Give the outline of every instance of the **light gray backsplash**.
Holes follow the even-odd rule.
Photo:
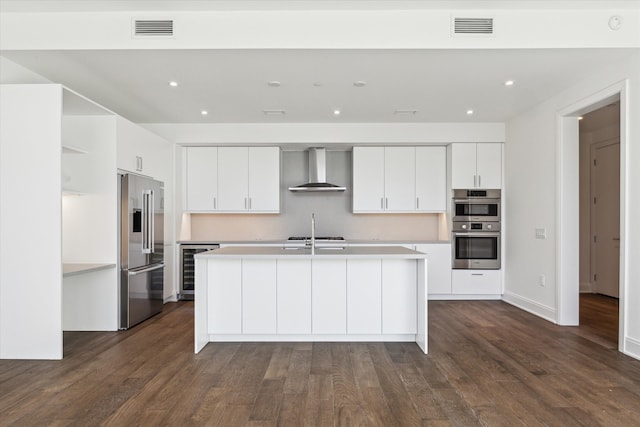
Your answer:
[[[343,236],[348,239],[381,240],[438,240],[439,214],[352,214],[352,151],[327,151],[327,179],[330,183],[347,186],[346,192],[319,192],[309,193],[288,191],[289,187],[308,182],[308,153],[304,151],[283,151],[281,167],[282,172],[281,187],[281,211],[280,215],[224,214],[191,214],[191,240],[273,240],[284,239],[289,236],[310,236],[310,219],[313,212],[316,216],[316,236]]]

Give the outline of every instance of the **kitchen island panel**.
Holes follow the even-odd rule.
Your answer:
[[[347,286],[346,279],[346,259],[329,259],[325,260],[312,260],[312,332],[315,334],[346,334],[346,290]]]
[[[250,334],[276,334],[276,263],[272,260],[244,260],[242,267],[242,307],[243,325],[242,332]]]
[[[382,276],[381,272],[382,264],[381,260],[377,259],[363,260],[350,260],[347,264],[347,332],[350,334],[380,334],[382,331]]]
[[[277,262],[277,330],[278,334],[308,334],[312,333],[311,326],[311,261],[305,259],[299,260],[279,259]]]
[[[417,308],[416,301],[418,300],[417,289],[417,271],[415,262],[407,260],[382,260],[382,332],[385,334],[396,334],[417,333]]]
[[[237,259],[233,259],[222,262],[209,263],[207,284],[208,288],[208,332],[216,334],[238,334],[242,333],[242,261]]]

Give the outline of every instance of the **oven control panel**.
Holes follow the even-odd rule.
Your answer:
[[[499,231],[500,231],[500,222],[452,222],[452,231],[457,232],[466,232],[464,231],[473,232]]]

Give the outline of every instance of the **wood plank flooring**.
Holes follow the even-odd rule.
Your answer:
[[[234,343],[210,344],[198,355],[193,354],[193,302],[168,303],[163,313],[128,331],[108,333],[65,333],[64,357],[62,361],[0,361],[0,426],[76,425],[151,426],[502,426],[633,426],[640,420],[640,362],[616,352],[614,342],[593,328],[598,319],[610,317],[595,300],[581,306],[587,325],[580,327],[559,327],[499,301],[434,301],[429,303],[429,355],[424,355],[414,343]]]

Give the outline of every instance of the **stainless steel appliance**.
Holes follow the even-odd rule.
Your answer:
[[[500,222],[453,222],[452,231],[452,269],[501,269],[501,247]]]
[[[500,222],[501,200],[501,189],[473,190],[454,189],[453,192],[453,222],[467,221]]]
[[[180,244],[180,258],[179,269],[180,285],[178,298],[181,300],[193,300],[195,293],[195,268],[194,255],[198,253],[214,250],[219,248],[219,244]]]
[[[163,308],[164,260],[163,246],[164,242],[163,226],[164,222],[164,190],[163,183],[149,178],[131,174],[119,175],[120,224],[120,244],[119,329],[127,329],[160,312]]]

